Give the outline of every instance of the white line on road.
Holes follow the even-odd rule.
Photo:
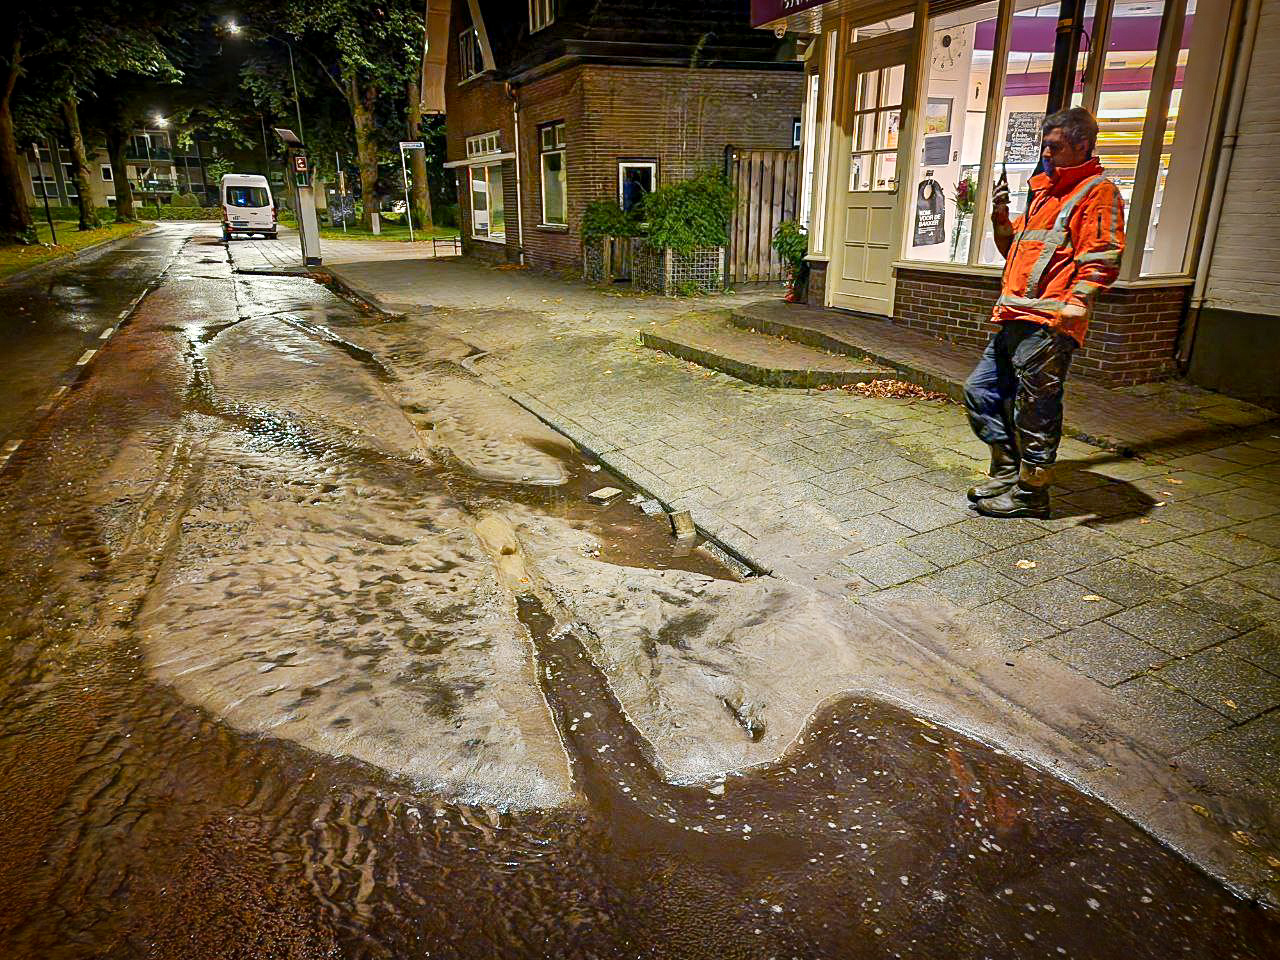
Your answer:
[[[76,361],[76,366],[82,366],[88,363],[96,353],[97,349],[90,349],[85,351],[83,355]]]
[[[131,311],[128,307],[118,314],[118,319],[121,320],[125,319]]]
[[[70,389],[65,385],[64,385],[57,388],[53,393],[51,397],[52,400],[57,400]]]
[[[100,333],[99,338],[101,340],[106,340],[110,338],[115,331],[115,327],[107,327]]]

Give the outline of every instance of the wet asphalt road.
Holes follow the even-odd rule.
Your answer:
[[[1280,948],[1276,918],[1237,900],[1094,800],[1012,758],[889,705],[851,696],[823,705],[779,761],[694,783],[669,783],[596,662],[571,589],[550,581],[552,549],[591,541],[582,563],[660,573],[683,613],[653,628],[639,656],[683,648],[704,622],[703,591],[733,592],[736,574],[704,550],[678,546],[626,494],[602,508],[584,495],[615,479],[554,438],[494,430],[521,418],[469,383],[456,345],[404,342],[384,355],[364,345],[375,322],[308,280],[231,277],[222,245],[198,230],[188,242],[169,230],[148,248],[155,272],[181,246],[164,280],[0,474],[0,957],[175,957],[1273,957]],[[103,316],[86,309],[65,321],[28,299],[49,330],[39,357],[73,357]],[[478,792],[483,781],[510,789],[508,804]],[[96,304],[127,303],[104,279]],[[141,265],[125,285],[149,280]]]
[[[46,400],[53,387],[71,382],[77,360],[85,351],[102,346],[101,331],[116,326],[149,284],[157,280],[188,234],[189,227],[169,223],[132,235],[120,243],[90,253],[52,271],[44,271],[26,280],[0,286],[4,308],[0,313],[0,383],[4,383],[5,403],[0,406],[0,446],[22,433],[33,411]]]

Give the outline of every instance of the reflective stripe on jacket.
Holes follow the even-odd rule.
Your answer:
[[[1118,187],[1106,177],[1099,159],[1092,158],[1081,165],[1036,175],[1029,181],[1034,193],[1026,213],[1013,221],[1014,237],[1003,274],[1001,294],[993,313],[993,321],[1026,320],[1050,326],[1083,344],[1089,315],[1074,319],[1063,318],[1062,311],[1067,304],[1077,304],[1091,312],[1095,295],[1115,281],[1124,246],[1123,203]]]

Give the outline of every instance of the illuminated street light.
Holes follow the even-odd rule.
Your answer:
[[[288,52],[290,68],[297,118],[298,137],[302,138],[303,130],[300,105],[300,100],[297,87],[292,44],[286,38],[261,30],[257,30],[261,35],[285,44]],[[228,19],[225,24],[225,28],[230,35],[238,36],[245,30],[233,19]]]

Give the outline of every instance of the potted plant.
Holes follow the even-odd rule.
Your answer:
[[[786,265],[788,289],[784,299],[788,302],[805,302],[806,298],[809,267],[806,257],[808,250],[808,241],[806,229],[794,221],[788,220],[779,224],[772,238],[772,245]]]
[[[710,292],[722,289],[724,282],[724,248],[728,239],[728,226],[735,201],[734,190],[720,173],[709,172],[692,179],[668,184],[647,195],[639,206],[639,216],[646,228],[644,239],[634,244],[633,280],[640,289],[670,295],[692,292]]]

